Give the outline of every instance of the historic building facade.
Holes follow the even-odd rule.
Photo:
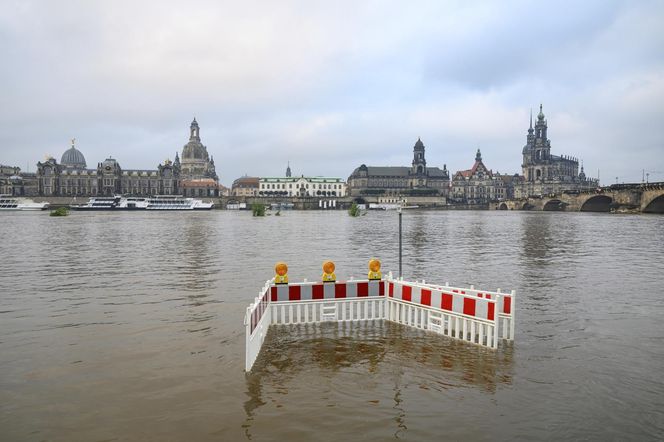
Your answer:
[[[188,143],[184,145],[182,153],[181,166],[181,177],[185,180],[209,178],[218,183],[218,178],[216,171],[213,157],[210,157],[205,146],[201,142],[199,126],[195,117],[190,126],[190,137]]]
[[[38,194],[45,196],[89,196],[123,194],[141,196],[178,194],[180,189],[179,174],[179,166],[168,160],[158,166],[157,170],[123,170],[117,160],[109,158],[97,164],[96,169],[88,169],[84,155],[76,148],[72,139],[72,145],[62,156],[59,164],[56,159],[49,157],[43,162],[37,162],[37,168]]]
[[[207,147],[202,144],[200,136],[200,128],[195,118],[194,118],[190,126],[190,135],[188,143],[184,145],[182,152],[182,157],[181,162],[176,153],[176,161],[180,166],[180,172],[182,191],[183,196],[196,196],[200,197],[207,196],[220,196],[223,192],[224,187],[220,185],[213,158],[208,154]]]
[[[411,167],[401,167],[397,166],[381,167],[361,165],[353,171],[348,180],[349,192],[351,196],[375,196],[379,197],[390,196],[438,196],[447,197],[449,189],[449,174],[445,164],[442,170],[437,167],[427,167],[425,155],[425,147],[419,137],[413,148],[413,158]]]
[[[299,177],[271,177],[259,178],[258,196],[279,197],[341,197],[346,196],[347,188],[346,184],[343,179],[339,178],[321,177],[307,177],[303,175]]]
[[[244,176],[235,180],[232,185],[231,192],[231,196],[242,197],[253,197],[258,196],[259,188],[259,183],[260,179],[257,177]]]
[[[35,173],[22,173],[20,167],[0,165],[0,194],[18,196],[38,196],[38,190],[37,177]]]
[[[453,175],[451,186],[451,193],[448,199],[452,202],[473,204],[486,203],[496,198],[496,181],[491,170],[490,170],[483,164],[480,150],[478,149],[476,155],[474,164],[471,169],[458,171]]]
[[[95,169],[88,169],[84,155],[76,148],[73,140],[70,148],[64,152],[59,163],[51,157],[37,164],[36,181],[39,195],[50,196],[89,196],[122,194],[138,196],[160,195],[211,196],[218,196],[223,186],[219,185],[213,158],[208,155],[207,148],[201,143],[199,126],[195,118],[191,123],[189,142],[182,148],[182,160],[176,151],[175,161],[166,160],[154,170],[132,169],[123,169],[117,160],[110,157],[99,163]]]
[[[483,163],[480,149],[478,149],[475,158],[475,162],[471,169],[459,171],[455,173],[452,179],[450,195],[448,199],[450,202],[468,204],[484,204],[492,201],[496,201],[513,198],[515,185],[521,182],[518,174],[514,175],[502,175],[487,168]]]
[[[568,190],[589,190],[598,187],[598,180],[586,178],[582,165],[580,173],[578,159],[568,156],[557,156],[551,154],[551,144],[547,136],[548,125],[541,106],[534,129],[532,122],[532,113],[528,131],[527,142],[522,151],[522,171],[524,179],[523,184],[516,189],[516,197],[538,196],[559,193]]]

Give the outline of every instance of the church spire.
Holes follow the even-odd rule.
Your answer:
[[[199,126],[197,122],[195,116],[190,126],[190,141],[200,141]]]
[[[530,134],[533,130],[532,117],[532,107],[530,110],[530,121],[529,132]]]
[[[478,147],[475,159],[476,162],[481,162],[482,160],[482,158],[481,153],[479,148]]]
[[[288,161],[286,172],[286,177],[291,177],[292,175],[290,166],[290,162]]]

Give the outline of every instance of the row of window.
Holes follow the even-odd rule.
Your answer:
[[[261,189],[276,189],[274,190],[283,189],[293,189],[293,184],[289,182],[287,186],[285,183],[261,183],[260,186]],[[342,184],[317,184],[315,183],[311,185],[312,190],[318,190],[342,190]],[[296,183],[295,189],[301,188],[310,189],[310,184],[301,184],[299,187]]]
[[[294,191],[278,190],[273,191],[271,190],[262,190],[258,192],[258,196],[280,196],[284,197],[289,196],[304,196],[308,197],[315,196],[337,196],[337,191],[324,191],[318,190],[312,194],[308,191],[292,192]]]

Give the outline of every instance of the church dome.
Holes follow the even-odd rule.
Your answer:
[[[61,160],[61,165],[67,168],[71,168],[82,169],[86,168],[86,161],[83,154],[72,145],[72,147],[63,153]]]
[[[208,155],[206,147],[201,143],[197,141],[192,140],[185,145],[183,149],[182,156],[182,161],[187,163],[187,160],[209,160]]]
[[[182,162],[186,163],[197,160],[202,161],[210,161],[206,147],[201,143],[199,126],[195,117],[190,126],[190,135],[189,142],[183,147],[182,156]]]

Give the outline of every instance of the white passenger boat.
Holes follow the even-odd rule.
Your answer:
[[[45,210],[49,207],[49,203],[45,202],[37,203],[30,199],[21,197],[17,197],[10,195],[0,195],[0,210]]]
[[[76,205],[69,205],[72,210],[209,210],[213,208],[214,204],[210,202],[204,202],[201,200],[174,195],[163,195],[148,197],[126,197],[118,195],[109,197],[92,197],[86,204]]]
[[[146,210],[209,210],[213,208],[214,204],[210,202],[204,202],[200,200],[181,196],[163,195],[157,196],[146,198]]]

